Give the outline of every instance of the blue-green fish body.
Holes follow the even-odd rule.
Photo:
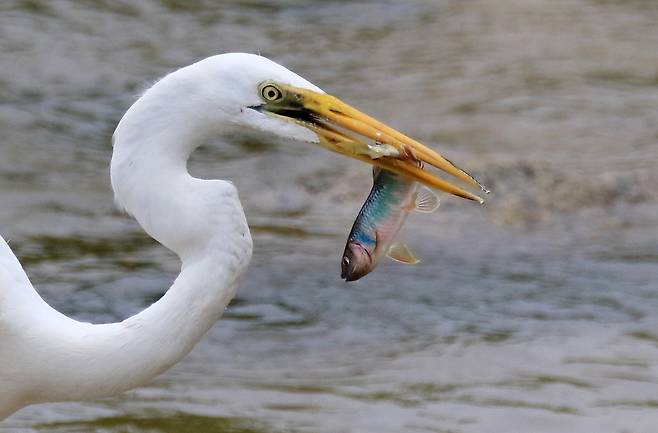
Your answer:
[[[424,187],[419,188],[419,184],[415,181],[389,171],[376,168],[373,173],[373,186],[352,227],[341,262],[341,277],[349,281],[354,281],[366,275],[373,270],[381,258],[386,255],[395,260],[404,263],[413,264],[419,261],[404,244],[394,243],[395,238],[410,211],[432,212],[438,207],[439,201],[436,195]]]

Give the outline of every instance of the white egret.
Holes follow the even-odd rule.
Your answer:
[[[418,168],[418,160],[440,168],[476,186],[476,181],[435,152],[328,95],[309,82],[281,66],[261,56],[235,53],[211,57],[167,75],[143,94],[124,115],[114,133],[111,179],[117,205],[133,216],[148,234],[178,255],[182,263],[181,272],[164,296],[145,310],[118,323],[92,324],[73,320],[53,309],[38,295],[7,243],[0,236],[0,421],[22,407],[35,403],[89,399],[113,395],[148,382],[184,357],[220,317],[235,294],[237,281],[246,269],[252,255],[252,241],[236,188],[229,181],[196,179],[185,168],[191,151],[222,131],[239,134],[242,129],[257,129],[276,136],[323,145],[329,149],[406,175],[424,183],[473,200],[480,198]]]

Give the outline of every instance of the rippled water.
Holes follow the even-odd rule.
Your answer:
[[[148,386],[108,400],[35,406],[22,410],[0,425],[2,432],[503,432],[654,432],[658,423],[658,132],[658,3],[640,0],[370,1],[106,1],[6,1],[0,3],[0,230],[11,242],[37,288],[52,305],[75,318],[97,322],[120,320],[144,308],[164,293],[179,269],[176,258],[143,234],[135,222],[114,210],[109,182],[110,136],[119,118],[142,88],[169,70],[215,53],[231,51],[259,52],[280,62],[338,96],[439,149],[478,176],[494,191],[484,208],[446,196],[438,214],[411,217],[402,234],[424,260],[415,268],[386,263],[362,281],[348,285],[339,280],[339,260],[349,228],[370,186],[370,169],[326,152],[291,143],[268,143],[257,137],[206,147],[193,156],[195,174],[232,179],[239,187],[255,241],[255,258],[228,312],[185,360]]]

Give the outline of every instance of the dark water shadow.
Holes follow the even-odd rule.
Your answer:
[[[252,419],[233,417],[212,417],[183,413],[166,414],[153,413],[143,416],[124,415],[112,417],[104,417],[88,420],[45,423],[37,426],[40,431],[68,433],[89,432],[103,433],[108,432],[135,433],[257,433],[275,433],[275,431],[263,423]]]

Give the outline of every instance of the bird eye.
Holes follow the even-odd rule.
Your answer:
[[[266,84],[261,86],[260,92],[263,99],[268,102],[275,102],[281,100],[283,96],[282,92],[279,88],[272,84]]]
[[[343,256],[343,262],[345,266],[349,265],[350,261],[348,257],[346,255],[344,258]]]

